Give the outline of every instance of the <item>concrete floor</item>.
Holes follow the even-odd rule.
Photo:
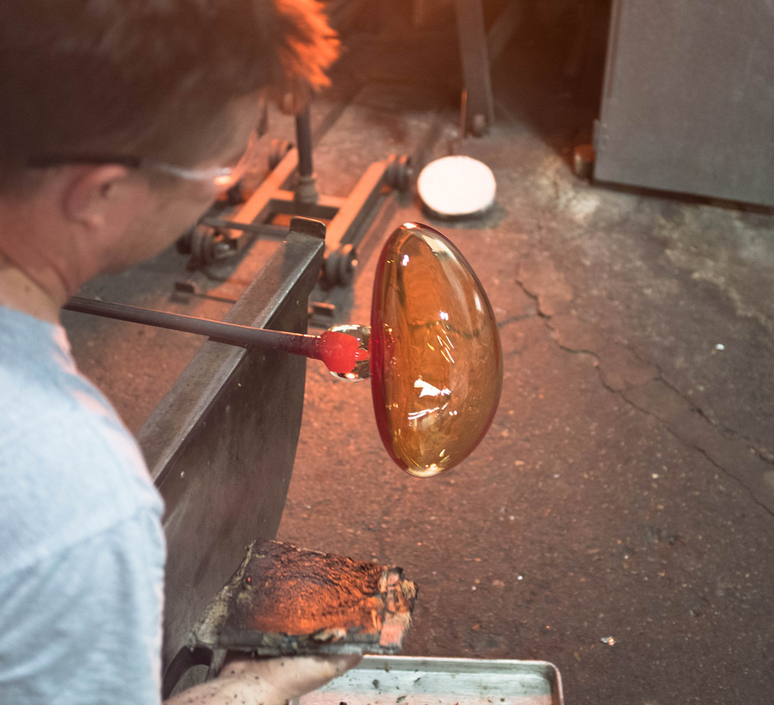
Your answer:
[[[774,703],[774,384],[774,245],[772,216],[713,204],[600,188],[574,177],[568,165],[574,144],[588,140],[598,108],[605,39],[604,22],[596,25],[578,77],[566,82],[561,71],[575,29],[569,15],[545,11],[528,16],[493,68],[498,123],[486,138],[465,140],[459,151],[486,161],[499,181],[496,207],[483,219],[434,224],[453,239],[477,272],[495,308],[505,353],[503,400],[488,436],[463,466],[436,478],[419,481],[398,471],[380,445],[368,386],[335,381],[317,362],[308,365],[305,414],[291,487],[278,538],[305,546],[401,566],[421,589],[404,654],[549,660],[561,669],[567,704]],[[314,103],[315,157],[321,188],[330,195],[346,195],[368,164],[393,152],[412,154],[419,162],[447,154],[457,119],[458,73],[453,25],[441,23],[431,31],[397,33],[389,26],[364,27],[350,35],[331,90]],[[166,331],[114,336],[106,323],[97,339],[89,326],[70,331],[79,361],[112,398],[135,431],[186,363],[153,355]],[[407,220],[427,221],[413,195],[389,197],[375,216],[360,252],[361,265],[352,289],[327,292],[340,320],[367,323],[375,262],[380,244],[394,227]],[[146,304],[172,284],[155,278],[174,257],[168,254],[126,279],[131,301]],[[273,116],[271,136],[292,137],[292,122]],[[220,316],[228,306],[213,302],[200,315]],[[128,357],[140,361],[134,373],[114,362]],[[186,339],[192,352],[202,340]],[[90,347],[101,352],[87,364]]]
[[[279,539],[403,567],[421,589],[404,654],[550,660],[561,669],[567,703],[771,703],[774,699],[774,396],[771,392],[774,372],[774,243],[771,217],[714,204],[603,189],[575,178],[568,165],[572,146],[588,137],[599,99],[605,28],[597,29],[580,77],[569,83],[562,79],[563,49],[572,37],[569,23],[530,17],[493,68],[498,123],[485,139],[467,139],[460,150],[487,163],[498,178],[497,207],[484,219],[451,224],[430,222],[453,239],[479,275],[497,313],[505,354],[505,382],[500,407],[489,435],[469,460],[446,476],[416,480],[394,468],[381,446],[372,416],[369,387],[336,382],[319,365],[309,364],[304,421],[294,473]],[[345,192],[364,164],[397,149],[426,158],[445,155],[456,118],[446,85],[436,70],[446,50],[389,44],[382,34],[354,36],[340,72],[366,83],[317,147],[320,180]],[[413,198],[391,198],[370,229],[353,291],[332,293],[344,321],[367,322],[377,246],[393,227],[407,220],[428,221]],[[406,65],[420,66],[409,81],[401,72]]]

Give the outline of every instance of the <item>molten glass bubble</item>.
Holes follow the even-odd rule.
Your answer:
[[[425,225],[405,223],[392,234],[383,248],[377,270],[372,303],[370,361],[373,401],[377,423],[385,448],[401,468],[418,477],[432,476],[456,466],[473,451],[488,430],[499,402],[503,374],[501,344],[494,314],[484,291],[471,267],[453,244],[440,233]]]

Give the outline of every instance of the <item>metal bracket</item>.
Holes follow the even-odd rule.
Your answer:
[[[372,163],[346,198],[329,197],[317,193],[311,159],[311,139],[308,114],[300,114],[297,118],[298,147],[288,151],[246,203],[228,218],[207,217],[191,232],[189,251],[205,264],[233,256],[246,247],[259,235],[284,238],[289,230],[276,222],[284,216],[298,216],[328,223],[322,277],[324,284],[330,286],[351,284],[357,262],[357,247],[363,236],[365,223],[385,189],[408,191],[413,173],[409,156],[391,156],[385,160]],[[287,190],[286,185],[297,171],[300,182],[295,191]]]

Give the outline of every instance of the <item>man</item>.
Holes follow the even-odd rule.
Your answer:
[[[59,308],[90,276],[121,269],[161,251],[211,204],[219,185],[238,174],[235,167],[257,122],[258,98],[266,90],[299,92],[326,84],[324,72],[336,56],[336,41],[313,0],[0,0],[0,703],[157,703],[160,698],[160,642],[165,546],[160,521],[163,508],[138,449],[105,398],[77,372],[59,321]],[[175,697],[176,702],[250,702],[276,705],[316,687],[353,664],[350,659],[232,660],[217,679]]]

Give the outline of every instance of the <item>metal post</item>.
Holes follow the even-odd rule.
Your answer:
[[[295,194],[295,199],[303,203],[312,204],[318,201],[318,193],[316,187],[316,177],[313,171],[312,156],[312,143],[309,106],[296,115],[296,134],[298,157],[298,181]]]
[[[467,90],[467,105],[466,128],[476,136],[483,136],[494,121],[494,104],[491,83],[486,31],[483,8],[481,0],[455,0],[457,25],[463,72],[464,86]]]

